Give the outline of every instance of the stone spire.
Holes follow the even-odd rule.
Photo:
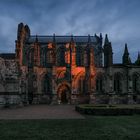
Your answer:
[[[100,39],[102,39],[102,33],[100,33]]]
[[[135,64],[140,66],[140,52],[138,52],[137,61],[136,59]]]
[[[128,65],[131,64],[131,60],[129,56],[128,48],[126,43],[125,42],[125,47],[123,56],[123,60],[122,60],[124,65]]]
[[[124,53],[125,55],[129,55],[128,50],[127,43],[125,43],[125,48]]]
[[[53,43],[55,44],[56,43],[55,32],[53,35]]]
[[[102,33],[100,33],[100,42],[102,46],[102,39],[103,41]]]
[[[91,43],[91,38],[89,33],[88,38],[88,43]]]
[[[140,60],[140,52],[138,52],[138,55],[137,60]]]
[[[104,66],[107,67],[112,66],[113,62],[113,55],[111,41],[110,43],[107,35],[106,33],[105,37],[104,46]]]
[[[105,36],[105,40],[104,44],[106,45],[109,44],[109,41],[107,33]]]
[[[26,33],[26,37],[30,37],[30,29],[28,25],[26,24],[24,27]]]
[[[35,39],[35,43],[38,43],[38,36],[36,35]]]
[[[88,38],[88,44],[87,42],[88,45],[86,46],[90,47],[91,43],[91,37],[89,33]]]
[[[71,39],[70,42],[73,43],[74,42],[73,35],[71,35]]]
[[[75,52],[76,51],[75,48],[73,35],[71,35],[70,43],[71,49],[71,51]]]
[[[21,24],[18,24],[17,36],[17,40],[20,40],[22,36],[24,28],[24,24],[23,23],[19,23]]]
[[[56,37],[54,32],[53,36],[52,47],[55,49],[56,47]],[[56,51],[57,50],[55,50],[55,51]]]

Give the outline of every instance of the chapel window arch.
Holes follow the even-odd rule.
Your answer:
[[[47,63],[54,63],[54,51],[52,50],[47,50],[46,55],[46,59]]]
[[[57,65],[62,66],[66,65],[65,64],[65,50],[64,46],[58,46],[59,48],[57,50]]]
[[[43,90],[44,94],[49,95],[50,95],[52,91],[52,87],[51,78],[46,74],[44,77],[43,82],[42,86],[43,84]]]
[[[115,73],[114,76],[114,91],[117,93],[121,93],[123,89],[122,90],[122,82],[123,82],[124,85],[125,83],[123,81],[124,81],[123,78],[123,74],[119,73]]]
[[[99,92],[103,92],[104,88],[103,85],[104,87],[104,81],[105,79],[103,74],[98,74],[96,78],[96,91]]]
[[[134,93],[137,92],[138,92],[139,85],[138,84],[140,77],[137,73],[134,73],[132,76],[132,88]]]
[[[40,58],[41,56],[40,62],[41,60],[41,65],[44,66],[46,65],[46,47],[42,47],[41,49],[41,53]]]
[[[82,66],[84,62],[84,52],[82,46],[77,46],[76,49],[76,65],[78,66]]]
[[[27,54],[28,54],[28,66],[31,67],[33,66],[34,62],[33,63],[34,59],[34,50],[32,49],[30,49]]]
[[[79,94],[84,94],[85,90],[85,80],[83,76],[80,76],[78,82],[78,90]]]

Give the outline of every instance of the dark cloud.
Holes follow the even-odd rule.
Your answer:
[[[23,22],[29,25],[31,29],[32,34],[40,34],[42,35],[55,33],[61,35],[71,34],[80,35],[86,35],[90,34],[92,35],[96,33],[98,34],[102,32],[104,36],[107,33],[111,42],[112,42],[114,54],[114,61],[119,62],[121,61],[124,45],[127,41],[130,52],[133,61],[136,59],[137,53],[140,49],[139,47],[140,37],[140,21],[139,17],[140,11],[139,4],[140,6],[140,0],[116,0],[118,1],[110,0],[1,0],[0,9],[1,9],[0,16],[0,40],[1,44],[0,48],[0,52],[14,52],[15,48],[14,40],[16,39],[17,27],[18,23]]]

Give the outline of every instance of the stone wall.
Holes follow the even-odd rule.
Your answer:
[[[0,56],[0,104],[1,106],[12,105],[17,105],[21,103],[21,98],[19,93],[20,89],[19,74],[19,72],[17,64],[15,60],[16,59],[2,58]]]

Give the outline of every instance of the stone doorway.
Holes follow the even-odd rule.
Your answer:
[[[61,99],[60,97],[62,103],[67,103],[68,101],[66,93],[67,95],[67,91],[62,91],[61,95]]]
[[[70,102],[70,89],[68,85],[66,84],[62,84],[60,85],[59,86],[57,91],[58,97],[58,101],[61,105],[62,102],[62,104],[66,104]]]

